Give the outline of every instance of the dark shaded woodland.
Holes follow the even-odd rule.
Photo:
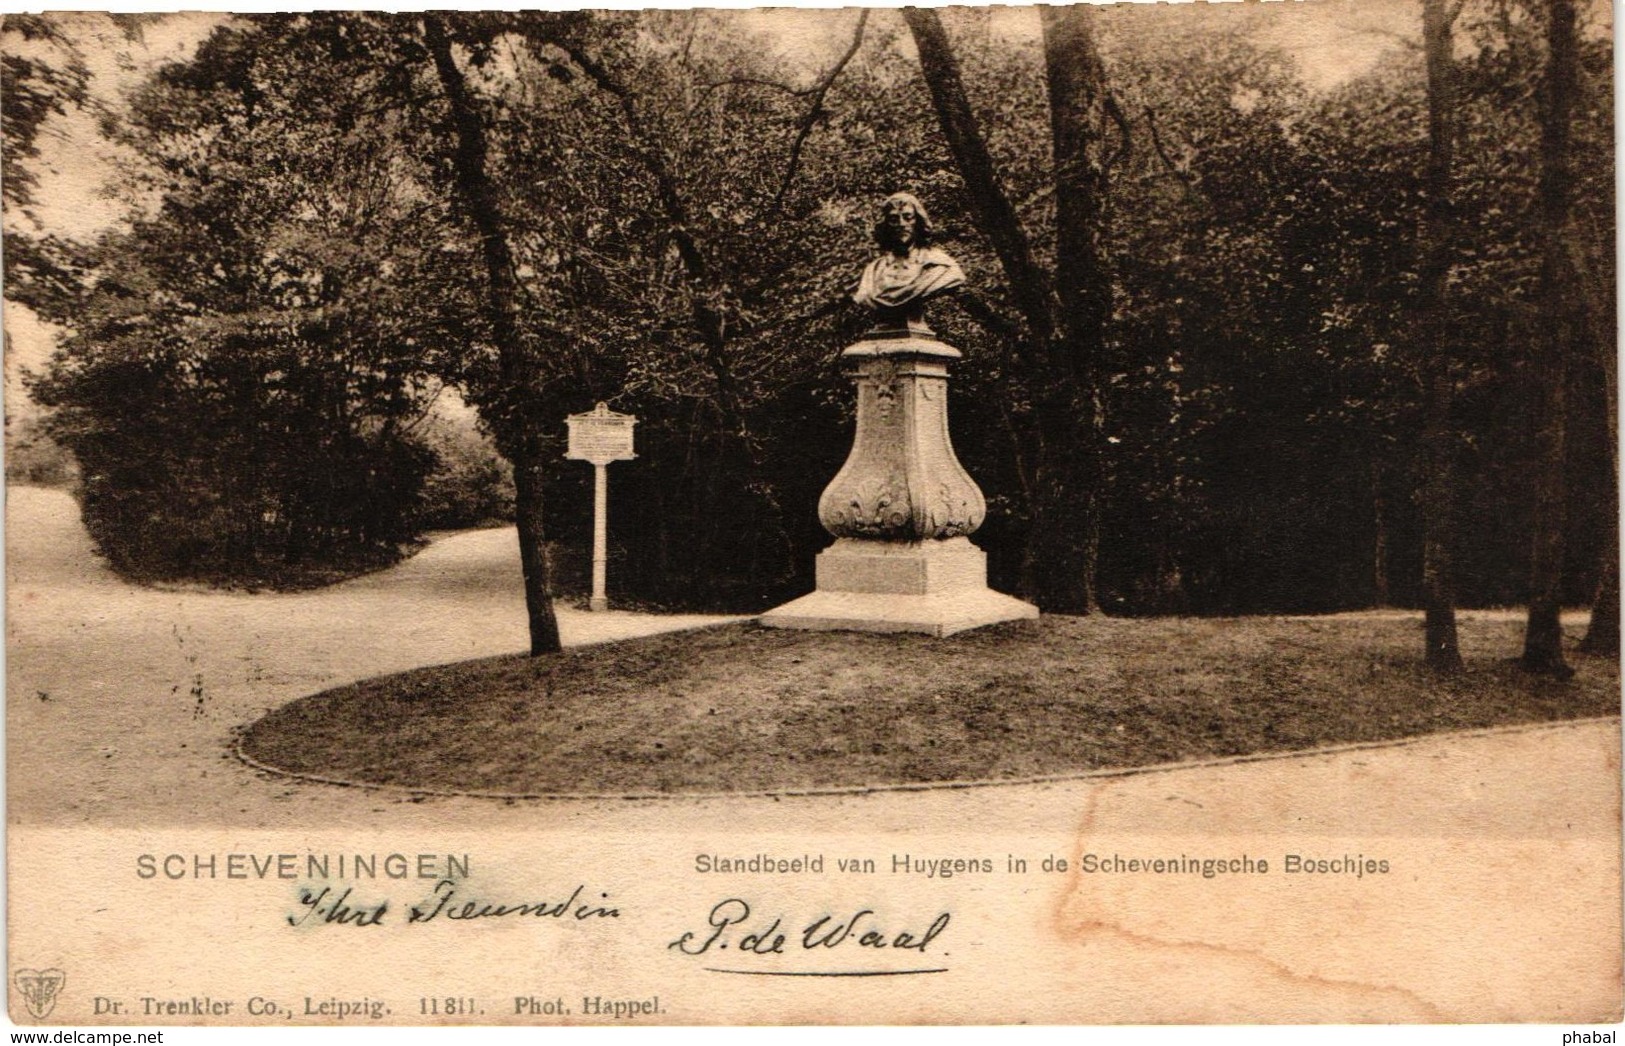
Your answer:
[[[726,12],[242,16],[101,114],[102,132],[124,147],[130,220],[91,244],[29,226],[31,137],[54,114],[89,105],[77,42],[46,17],[6,20],[7,294],[69,332],[31,393],[51,410],[50,433],[77,459],[86,524],[114,566],[131,575],[274,584],[294,565],[387,562],[428,527],[518,516],[537,652],[553,645],[546,595],[579,585],[590,540],[590,468],[563,460],[564,416],[601,400],[640,417],[638,460],[611,469],[612,596],[631,603],[754,610],[807,590],[823,534],[812,508],[850,446],[851,396],[834,358],[866,321],[843,297],[872,248],[873,208],[893,189],[917,193],[971,281],[930,319],[967,356],[954,375],[953,442],[991,506],[977,541],[989,551],[993,583],[1054,611],[1126,614],[1299,612],[1424,603],[1425,548],[1449,575],[1429,604],[1588,603],[1611,582],[1617,608],[1612,58],[1607,6],[1540,0],[1475,0],[1448,6],[1416,1],[1380,62],[1331,87],[1314,87],[1265,30],[1290,10],[1072,9],[1021,25],[986,10],[826,12],[820,41],[799,64],[780,61],[765,23]],[[449,389],[470,404],[504,465],[430,438],[429,402]],[[1531,549],[1538,530],[1545,564],[1532,590]]]

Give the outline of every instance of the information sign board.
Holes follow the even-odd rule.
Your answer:
[[[568,436],[567,458],[601,464],[635,458],[633,432],[637,420],[635,416],[612,411],[601,401],[592,412],[567,416]]]

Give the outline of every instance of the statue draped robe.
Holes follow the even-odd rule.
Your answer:
[[[904,257],[884,252],[864,269],[852,297],[856,303],[873,309],[882,315],[904,313],[917,314],[927,300],[957,288],[965,282],[964,273],[951,256],[940,250],[928,247],[912,247]]]

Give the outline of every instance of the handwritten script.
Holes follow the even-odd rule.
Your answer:
[[[730,898],[712,905],[702,930],[685,932],[667,945],[668,950],[691,956],[714,955],[729,951],[742,958],[840,950],[876,954],[881,952],[925,954],[947,929],[952,918],[948,912],[939,913],[926,927],[901,928],[872,909],[861,908],[848,915],[824,914],[804,923],[787,921],[783,914],[753,919],[751,906],[741,898]],[[718,973],[768,973],[781,976],[875,976],[908,973],[937,973],[942,969],[789,970],[723,969],[707,967]]]
[[[570,922],[593,922],[620,918],[620,910],[609,903],[609,895],[604,892],[591,893],[583,883],[559,900],[530,898],[520,901],[494,901],[467,893],[466,885],[446,878],[436,884],[428,897],[406,907],[405,926],[435,922],[462,923],[493,919],[513,921],[526,918]],[[389,925],[390,901],[356,899],[353,887],[337,890],[332,887],[303,887],[297,892],[298,910],[286,917],[290,926],[335,926],[372,927]]]

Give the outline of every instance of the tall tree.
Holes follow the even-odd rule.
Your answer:
[[[1056,263],[1053,276],[1038,265],[1028,237],[996,171],[981,128],[967,96],[959,63],[937,12],[909,7],[902,11],[919,51],[922,72],[978,226],[999,260],[1022,320],[1022,354],[1039,394],[1034,406],[1036,438],[1031,526],[1023,574],[1026,588],[1045,611],[1082,614],[1097,610],[1096,571],[1098,557],[1101,411],[1097,371],[1111,295],[1099,248],[1104,180],[1099,147],[1108,104],[1103,69],[1094,41],[1094,11],[1086,5],[1043,9],[1045,76],[1049,91],[1053,186],[1057,206]]]
[[[1089,613],[1098,609],[1096,577],[1099,544],[1102,426],[1099,374],[1113,289],[1105,269],[1101,244],[1107,187],[1103,160],[1108,101],[1104,69],[1095,43],[1094,10],[1089,5],[1040,6],[1050,110],[1056,214],[1055,280],[1060,322],[1050,349],[1040,364],[1050,379],[1043,387],[1050,391],[1037,404],[1040,453],[1035,474],[1037,500],[1033,566],[1039,576],[1055,575],[1055,583],[1038,596],[1055,609]]]
[[[369,377],[383,363],[406,398],[454,382],[505,448],[545,443],[549,538],[573,548],[585,527],[570,510],[581,480],[557,455],[560,415],[601,398],[640,414],[641,461],[626,472],[616,536],[627,590],[658,602],[761,606],[795,585],[823,534],[805,506],[839,463],[850,406],[832,382],[829,352],[859,321],[839,301],[877,192],[903,186],[928,197],[946,242],[987,293],[945,301],[932,319],[966,352],[957,394],[992,408],[959,415],[961,452],[990,495],[983,540],[1000,585],[1014,585],[1024,556],[1030,589],[1053,611],[1083,588],[1129,613],[1180,607],[1221,612],[1342,609],[1371,601],[1374,548],[1386,549],[1395,602],[1422,604],[1423,501],[1396,496],[1420,467],[1431,369],[1420,345],[1454,369],[1453,405],[1432,415],[1454,432],[1457,463],[1455,589],[1463,605],[1525,598],[1530,441],[1518,426],[1535,384],[1518,358],[1540,285],[1539,128],[1533,97],[1543,76],[1546,20],[1519,0],[1469,5],[1456,23],[1453,251],[1430,257],[1427,69],[1419,47],[1334,90],[1314,92],[1245,17],[1218,33],[1201,10],[1036,11],[1032,41],[1014,43],[975,11],[903,21],[843,14],[820,41],[828,56],[800,65],[726,13],[435,15],[484,150],[482,195],[420,16],[320,15],[241,17],[180,80],[196,93],[136,99],[159,147],[154,177],[129,193],[164,205],[123,267],[43,238],[7,238],[7,298],[72,297],[89,284],[133,288],[124,305],[187,336],[212,332],[195,357],[262,384],[240,407],[293,426],[289,394],[347,411],[366,436]],[[1612,173],[1607,40],[1579,32],[1582,93],[1573,112],[1570,266],[1582,269],[1584,342],[1612,340]],[[1609,409],[1591,360],[1568,359],[1569,592],[1603,537],[1602,454],[1589,444]],[[1450,329],[1433,334],[1417,305],[1444,271]],[[227,493],[241,520],[188,511],[200,528],[258,526],[270,516]],[[83,338],[75,350],[126,348],[136,364],[158,339]],[[507,247],[493,251],[468,203],[483,198]],[[354,399],[323,399],[322,374],[353,383]],[[144,268],[178,303],[135,282]],[[914,31],[919,58],[887,36]],[[1093,54],[1097,28],[1112,91]],[[319,509],[322,492],[290,491]]]
[[[330,62],[328,24],[294,28],[286,19],[222,28],[201,45],[197,61],[166,66],[134,94],[132,110],[112,129],[129,152],[124,183],[147,203],[93,246],[46,239],[26,265],[11,264],[6,293],[67,330],[47,371],[29,383],[36,400],[54,409],[50,427],[77,456],[84,479],[80,495],[85,525],[115,568],[138,577],[203,577],[230,583],[301,585],[392,560],[416,534],[416,499],[433,456],[414,432],[432,392],[424,374],[446,312],[429,315],[417,303],[446,276],[408,154],[389,125],[367,116],[376,104],[365,84]]]
[[[1565,677],[1573,673],[1563,655],[1560,617],[1566,510],[1566,392],[1570,346],[1576,336],[1576,310],[1573,298],[1576,275],[1570,262],[1571,115],[1578,86],[1578,54],[1574,0],[1550,0],[1547,16],[1547,48],[1546,71],[1540,97],[1540,179],[1538,191],[1540,252],[1539,322],[1531,365],[1535,385],[1537,462],[1532,484],[1534,514],[1530,566],[1530,596],[1523,662],[1528,670]]]
[[[1426,663],[1437,671],[1456,672],[1462,668],[1454,606],[1455,487],[1452,471],[1456,436],[1451,417],[1456,377],[1450,351],[1447,279],[1454,255],[1455,227],[1452,185],[1452,166],[1456,135],[1456,80],[1450,0],[1423,0],[1424,43],[1427,71],[1429,147],[1418,308],[1426,365],[1426,397],[1422,438],[1423,563]]]
[[[1617,507],[1619,497],[1618,424],[1618,358],[1612,328],[1603,319],[1613,311],[1603,305],[1610,299],[1606,291],[1599,287],[1594,265],[1587,265],[1583,274],[1585,285],[1592,290],[1586,296],[1587,331],[1586,340],[1591,347],[1594,365],[1602,373],[1606,406],[1609,469],[1606,477],[1604,502]],[[1620,562],[1619,521],[1617,517],[1608,518],[1598,556],[1598,578],[1588,629],[1581,648],[1588,653],[1619,657],[1621,649],[1620,614]]]
[[[1613,318],[1616,311],[1612,282],[1598,254],[1613,246],[1613,235],[1604,234],[1602,244],[1583,242],[1579,236],[1573,237],[1571,259],[1579,279],[1583,309],[1583,339],[1588,351],[1581,356],[1581,372],[1598,375],[1605,424],[1603,434],[1607,449],[1600,501],[1611,510],[1604,512],[1604,527],[1597,558],[1597,578],[1588,628],[1580,648],[1588,653],[1619,658],[1621,650],[1620,616],[1619,469],[1618,414],[1618,346]],[[1589,172],[1606,184],[1610,170]],[[1606,210],[1613,202],[1610,196],[1593,202]]]
[[[422,16],[424,40],[444,94],[456,138],[453,165],[457,197],[479,239],[486,280],[484,309],[496,347],[505,402],[496,407],[491,427],[514,470],[515,509],[532,657],[561,650],[547,567],[543,511],[543,419],[537,417],[533,397],[538,374],[534,354],[517,319],[518,295],[514,261],[503,221],[498,193],[487,171],[488,150],[484,120],[452,51],[451,37],[441,16],[428,12]]]
[[[629,376],[643,392],[669,396],[676,381],[689,386],[681,411],[688,431],[668,433],[697,450],[654,495],[672,505],[698,508],[674,558],[663,539],[658,559],[699,567],[687,588],[721,587],[722,575],[749,567],[768,591],[787,582],[795,565],[794,521],[781,505],[783,467],[767,442],[785,420],[770,400],[807,367],[806,352],[790,340],[797,328],[843,309],[828,252],[839,246],[823,216],[846,194],[832,182],[827,127],[837,112],[832,99],[864,40],[868,12],[859,12],[845,46],[808,86],[795,86],[702,13],[649,17],[634,35],[619,23],[573,16],[527,18],[521,31],[554,77],[583,84],[580,104],[599,112],[605,139],[594,142],[626,175],[617,190],[637,212],[647,273],[635,276],[636,295],[612,297],[615,324],[621,329],[649,320],[652,345],[629,349]],[[661,427],[671,405],[646,403],[645,419]]]

